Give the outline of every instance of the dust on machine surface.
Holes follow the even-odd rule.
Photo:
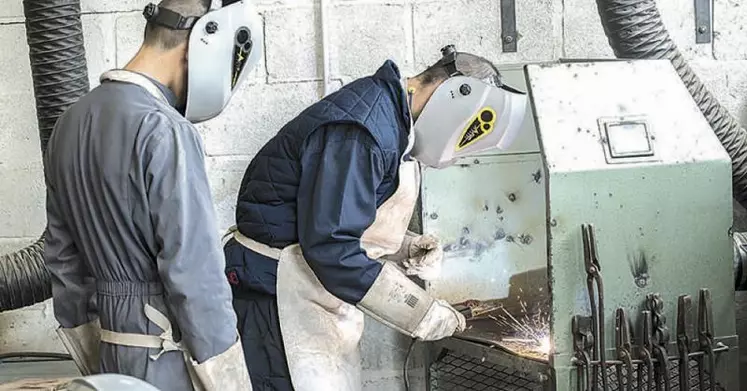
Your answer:
[[[422,230],[441,237],[445,246],[444,266],[440,278],[427,284],[429,292],[454,304],[469,318],[466,331],[429,346],[428,384],[431,390],[645,390],[739,390],[733,275],[731,160],[668,60],[634,61],[554,63],[501,69],[506,83],[528,92],[528,112],[523,129],[509,149],[483,153],[441,170],[424,169],[421,210]]]

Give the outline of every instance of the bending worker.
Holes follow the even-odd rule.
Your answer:
[[[407,335],[425,341],[441,339],[465,328],[465,318],[446,302],[432,298],[406,275],[429,279],[438,273],[443,252],[436,238],[405,233],[419,193],[420,173],[417,161],[431,167],[444,167],[459,157],[509,142],[523,120],[526,96],[501,84],[498,71],[489,61],[474,55],[456,52],[452,46],[445,47],[442,59],[414,78],[402,79],[396,65],[389,60],[372,76],[358,79],[303,111],[262,148],[248,166],[239,191],[234,234],[224,248],[245,355],[255,390],[357,390],[361,388],[360,340],[363,332],[364,313]]]
[[[217,116],[261,57],[262,23],[253,7],[247,2],[196,0],[163,0],[158,6],[149,3],[144,12],[147,21],[143,45],[125,68],[103,73],[100,85],[69,108],[59,119],[52,134],[45,159],[48,225],[45,243],[45,261],[51,275],[55,315],[62,328],[57,331],[83,373],[115,372],[141,378],[163,390],[251,390],[231,302],[231,291],[224,274],[225,266],[213,203],[205,170],[202,140],[193,124]]]

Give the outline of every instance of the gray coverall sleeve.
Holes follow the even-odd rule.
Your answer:
[[[182,340],[195,360],[202,362],[223,352],[238,340],[237,319],[232,307],[230,287],[224,275],[225,261],[221,246],[212,197],[209,187],[201,141],[194,126],[184,121],[176,122],[157,112],[145,119],[148,127],[153,126],[156,130],[153,137],[146,142],[145,182],[155,236],[160,250],[157,255],[158,271],[165,288],[168,306],[181,332]]]
[[[59,324],[64,328],[73,328],[94,320],[98,317],[95,302],[95,282],[87,266],[83,260],[68,228],[51,183],[47,182],[46,202],[47,220],[47,229],[44,244],[44,254],[45,264],[50,274],[53,299],[54,314]]]

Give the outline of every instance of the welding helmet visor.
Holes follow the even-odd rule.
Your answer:
[[[447,67],[451,76],[436,89],[424,107],[414,125],[415,141],[411,156],[425,165],[436,168],[442,168],[453,164],[457,159],[493,148],[506,149],[513,142],[522,126],[526,113],[527,100],[526,94],[503,84],[497,71],[495,76],[483,80],[462,75],[455,67],[457,54],[451,45],[443,49]]]
[[[232,97],[261,59],[263,48],[263,31],[260,16],[250,0],[212,0],[210,8],[206,14],[200,17],[184,16],[170,10],[161,8],[151,3],[145,8],[144,15],[148,21],[171,29],[190,30],[187,59],[188,63],[185,118],[194,123],[205,121],[217,116],[228,104]]]

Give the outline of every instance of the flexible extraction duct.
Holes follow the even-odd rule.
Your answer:
[[[89,87],[82,26],[80,16],[80,0],[23,0],[25,20],[33,82],[42,153],[46,150],[46,146],[57,118],[72,104],[88,91]],[[35,243],[17,252],[0,257],[0,311],[10,310],[35,304],[51,297],[50,278],[43,261],[43,248],[44,234]]]
[[[743,206],[747,207],[747,133],[719,102],[704,85],[690,67],[668,34],[654,0],[596,0],[604,30],[617,58],[636,59],[669,59],[732,160],[733,197]]]

